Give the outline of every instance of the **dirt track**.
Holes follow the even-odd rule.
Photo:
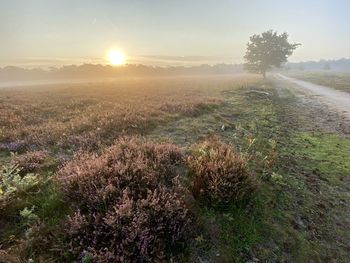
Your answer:
[[[295,95],[298,99],[297,106],[305,115],[309,115],[311,121],[313,120],[309,128],[312,130],[319,128],[324,131],[335,132],[343,136],[350,137],[350,93],[346,93],[322,86],[292,78],[279,74],[275,74],[270,77],[270,79],[274,84],[280,96],[284,96],[285,91],[288,91]],[[304,129],[308,129],[307,124]]]
[[[327,104],[331,107],[337,110],[348,118],[350,119],[350,93],[344,92],[330,88],[330,87],[323,86],[308,82],[293,78],[285,76],[281,74],[277,74],[276,77],[285,80],[294,84],[300,90],[302,90],[310,95],[318,96],[320,100]]]

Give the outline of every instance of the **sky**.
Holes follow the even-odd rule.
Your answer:
[[[67,64],[96,63],[109,63],[105,60],[106,52],[113,48],[123,50],[127,55],[129,63],[138,63],[158,65],[187,65],[207,63],[242,63],[246,45],[251,35],[271,29],[289,34],[291,42],[297,42],[303,44],[295,52],[290,61],[298,61],[346,58],[350,58],[350,0],[295,0],[291,1],[269,0],[133,0],[126,1],[112,0],[0,0],[0,66],[8,65],[35,66],[57,66]]]

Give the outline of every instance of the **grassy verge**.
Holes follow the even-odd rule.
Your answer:
[[[322,129],[315,132],[304,132],[304,125],[309,127],[313,120],[296,106],[296,98],[286,90],[277,91],[271,83],[262,83],[251,88],[254,92],[244,89],[233,89],[224,91],[225,102],[211,113],[195,118],[185,118],[166,126],[160,127],[151,134],[152,138],[171,140],[185,147],[212,134],[219,134],[225,141],[235,143],[242,152],[253,156],[251,163],[251,170],[259,178],[260,186],[253,199],[243,206],[231,207],[223,211],[212,209],[199,210],[204,226],[203,236],[198,237],[194,257],[207,258],[214,262],[244,262],[248,260],[303,262],[320,262],[334,260],[346,262],[346,251],[349,240],[349,221],[345,215],[349,215],[349,200],[347,184],[350,173],[349,163],[349,140],[335,134],[322,133]],[[267,92],[267,95],[255,91]]]
[[[285,90],[282,95],[280,90],[280,96],[274,98],[274,104],[278,120],[278,128],[277,135],[279,158],[269,183],[265,184],[266,189],[272,188],[265,197],[265,201],[270,199],[273,203],[271,210],[270,224],[273,230],[267,242],[268,246],[258,246],[259,258],[263,257],[261,253],[268,255],[267,258],[274,258],[278,261],[284,260],[294,262],[327,262],[331,261],[346,262],[347,246],[349,239],[349,221],[346,216],[350,213],[349,206],[350,202],[348,185],[350,172],[349,165],[349,139],[343,137],[338,134],[325,132],[319,127],[312,127],[313,122],[312,115],[305,114],[305,108],[296,107],[295,98]]]
[[[207,208],[199,208],[198,213],[203,226],[203,234],[197,237],[192,254],[192,260],[208,260],[214,262],[240,262],[255,259],[253,248],[264,242],[270,235],[272,227],[269,222],[270,214],[269,201],[275,198],[270,193],[271,187],[265,185],[263,178],[270,173],[274,163],[277,133],[279,129],[277,117],[272,98],[276,95],[270,86],[261,84],[247,88],[234,88],[222,91],[222,95],[225,99],[224,103],[215,109],[212,113],[202,115],[196,118],[184,118],[167,126],[159,127],[150,134],[149,138],[160,140],[170,140],[189,149],[191,145],[213,134],[219,135],[223,141],[235,144],[243,154],[251,158],[250,169],[259,182],[263,182],[255,193],[251,200],[232,206],[221,209]],[[270,93],[268,95],[257,92],[257,90]]]
[[[347,92],[350,92],[350,74],[348,73],[336,72],[292,72],[287,75],[297,78],[312,82],[317,84],[326,86]]]

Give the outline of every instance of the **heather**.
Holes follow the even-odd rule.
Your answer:
[[[15,165],[19,167],[20,167],[22,173],[36,172],[41,169],[45,169],[45,166],[49,164],[52,161],[48,152],[44,151],[33,151],[31,152],[27,152],[23,154],[19,155],[15,155],[12,157],[11,164]]]
[[[134,134],[143,134],[156,126],[178,118],[182,116],[189,116],[196,115],[220,104],[221,100],[218,96],[221,87],[231,80],[227,76],[221,79],[213,78],[180,79],[170,78],[165,80],[154,78],[131,79],[125,78],[113,82],[81,84],[57,85],[30,88],[30,93],[27,88],[5,89],[1,91],[0,102],[0,149],[16,152],[21,152],[52,149],[62,151],[75,151],[82,147],[86,149],[99,149],[102,145],[111,144],[119,135]],[[210,83],[218,87],[210,88]],[[243,76],[242,80],[248,79]]]
[[[186,242],[190,240],[193,234],[193,218],[186,204],[187,193],[177,176],[176,168],[182,161],[183,157],[179,148],[170,144],[155,144],[136,137],[118,139],[114,145],[107,149],[100,155],[82,154],[64,166],[56,175],[66,199],[75,211],[73,215],[69,217],[65,225],[68,252],[76,259],[82,255],[90,258],[95,262],[163,262],[169,258],[169,253],[183,249]]]
[[[194,178],[188,159],[195,156],[194,148],[206,135],[206,129],[194,132],[187,139],[186,143],[173,143],[179,136],[175,134],[170,137],[150,138],[160,129],[184,121],[194,122],[208,116],[215,116],[221,108],[229,106],[222,95],[224,90],[231,87],[237,89],[255,83],[257,78],[253,76],[241,75],[239,76],[164,78],[121,78],[117,81],[98,83],[63,84],[25,88],[3,88],[0,93],[1,122],[0,131],[0,161],[3,166],[1,192],[0,234],[1,245],[7,255],[14,255],[22,260],[34,259],[39,262],[50,262],[54,260],[61,262],[83,261],[88,262],[145,262],[192,261],[192,257],[196,257],[196,250],[200,237],[209,233],[204,225],[201,209],[212,205],[197,197],[193,191]],[[238,205],[240,201],[236,200],[232,203]]]
[[[314,127],[314,113],[318,119],[325,112],[309,111],[286,91],[281,90],[268,81],[259,84],[255,76],[206,77],[123,79],[109,82],[84,84],[78,83],[26,88],[0,89],[1,124],[0,161],[1,172],[0,193],[0,261],[9,262],[158,262],[254,262],[259,261],[290,262],[329,261],[346,258],[347,251],[340,244],[347,241],[347,203],[346,188],[348,169],[348,141],[334,134],[318,134],[320,127]],[[327,131],[338,130],[337,122],[327,122]]]
[[[233,145],[226,144],[222,142],[216,137],[211,137],[200,144],[195,146],[193,151],[193,155],[188,158],[188,164],[193,177],[192,182],[191,189],[195,198],[210,206],[223,206],[238,202],[247,197],[254,190],[254,183],[253,178],[248,169],[247,165],[247,161],[237,150]]]

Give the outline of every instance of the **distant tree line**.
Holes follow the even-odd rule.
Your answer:
[[[302,69],[308,71],[320,71],[324,70],[328,71],[332,70],[333,71],[346,72],[350,72],[350,59],[342,58],[343,59],[335,60],[327,60],[311,61],[292,63],[287,63],[284,67],[285,70],[298,70]]]
[[[205,64],[197,66],[187,67],[182,66],[170,67],[160,67],[129,64],[124,66],[114,67],[109,65],[89,64],[85,64],[81,65],[73,65],[58,67],[52,67],[46,70],[38,68],[34,69],[26,69],[24,68],[11,66],[0,68],[0,81],[23,80],[30,80],[63,79],[83,79],[106,78],[110,78],[126,76],[165,76],[188,75],[228,74],[243,73],[243,66],[240,64],[223,64],[209,65]]]

